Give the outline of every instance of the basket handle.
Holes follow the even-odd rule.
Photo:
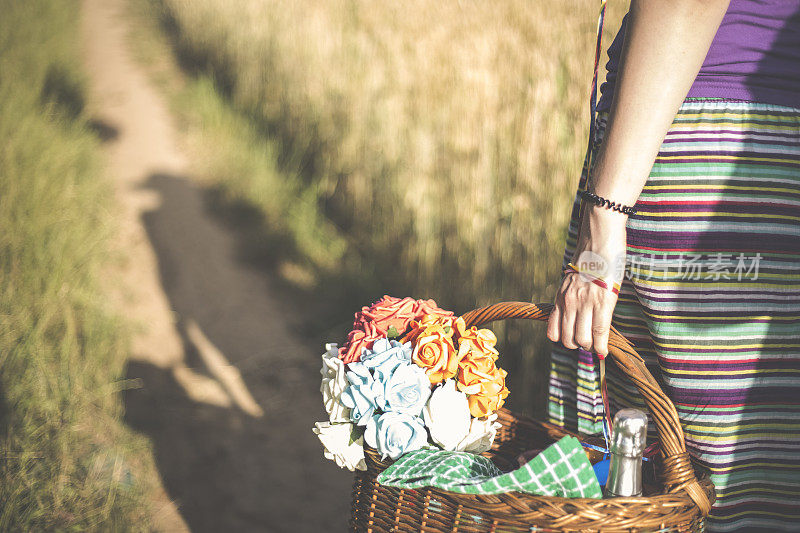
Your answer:
[[[711,505],[708,497],[696,478],[689,455],[686,451],[683,431],[674,405],[661,389],[652,375],[647,369],[643,359],[636,351],[631,343],[612,326],[610,330],[608,345],[609,353],[634,384],[647,403],[658,432],[664,456],[664,474],[666,491],[675,493],[684,490],[701,510],[704,516],[708,515]],[[554,304],[537,304],[522,302],[503,302],[473,310],[462,316],[467,327],[478,326],[497,320],[512,319],[516,318],[547,321]]]

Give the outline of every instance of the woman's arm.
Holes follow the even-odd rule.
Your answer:
[[[632,0],[621,55],[614,96],[604,137],[591,178],[590,191],[621,204],[633,205],[640,195],[666,133],[700,69],[730,0]],[[556,296],[554,309],[548,323],[548,337],[570,349],[581,347],[606,356],[610,324],[617,296],[575,274],[567,274]],[[606,208],[586,205],[574,258],[587,251],[600,255],[610,265],[625,258],[627,215]]]

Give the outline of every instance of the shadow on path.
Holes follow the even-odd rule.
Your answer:
[[[165,487],[193,531],[345,531],[349,509],[351,474],[323,459],[321,446],[311,430],[314,421],[325,419],[319,394],[319,345],[302,337],[297,326],[303,321],[296,303],[282,301],[267,274],[237,257],[238,238],[231,230],[209,215],[201,191],[186,178],[168,174],[151,174],[143,187],[160,196],[160,206],[143,214],[143,222],[158,259],[160,278],[184,344],[184,360],[173,367],[162,367],[133,358],[128,369],[128,378],[137,380],[141,387],[125,392],[126,422],[151,438]]]

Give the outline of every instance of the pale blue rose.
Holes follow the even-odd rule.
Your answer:
[[[346,375],[350,385],[344,389],[340,396],[340,400],[343,405],[351,409],[350,418],[356,425],[365,426],[376,410],[385,404],[384,396],[385,386],[382,382],[375,380],[369,370],[362,363],[352,363],[347,365]]]
[[[343,405],[351,409],[350,417],[353,422],[362,426],[379,410],[387,410],[390,406],[395,410],[419,414],[427,398],[421,399],[422,391],[419,386],[419,378],[414,371],[405,370],[393,380],[391,379],[398,368],[413,366],[422,370],[411,362],[411,343],[402,344],[397,341],[390,341],[386,339],[378,339],[371,350],[365,349],[361,361],[351,363],[346,366],[346,375],[349,386],[340,394],[340,400]],[[391,391],[394,399],[388,403],[385,396],[387,391]],[[386,386],[392,380],[392,386],[388,390]],[[405,384],[400,380],[409,380]],[[417,402],[421,403],[417,409]],[[424,381],[429,382],[426,376]]]
[[[363,385],[375,381],[369,368],[360,362],[354,362],[346,365],[346,377],[349,383],[353,385]]]
[[[431,383],[424,369],[411,362],[403,362],[395,368],[385,384],[384,403],[381,407],[384,411],[401,412],[419,416],[422,410],[431,394]]]
[[[383,460],[387,457],[395,460],[405,453],[419,449],[427,445],[427,432],[421,419],[406,413],[388,412],[381,415],[374,415],[367,423],[364,437],[367,444],[381,452]]]
[[[364,349],[360,363],[372,370],[376,380],[382,381],[386,381],[396,367],[402,363],[411,361],[412,351],[411,342],[403,344],[397,341],[384,338],[374,341],[372,349]]]

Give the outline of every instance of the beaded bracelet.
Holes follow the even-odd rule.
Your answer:
[[[595,205],[608,208],[627,215],[633,214],[637,211],[634,207],[622,205],[585,190],[578,191],[582,197]]]
[[[564,270],[564,273],[574,272],[589,277],[592,283],[612,292],[618,295],[621,287],[620,283],[608,281],[599,277],[588,271],[578,269],[571,261]],[[608,286],[610,282],[611,286]]]

